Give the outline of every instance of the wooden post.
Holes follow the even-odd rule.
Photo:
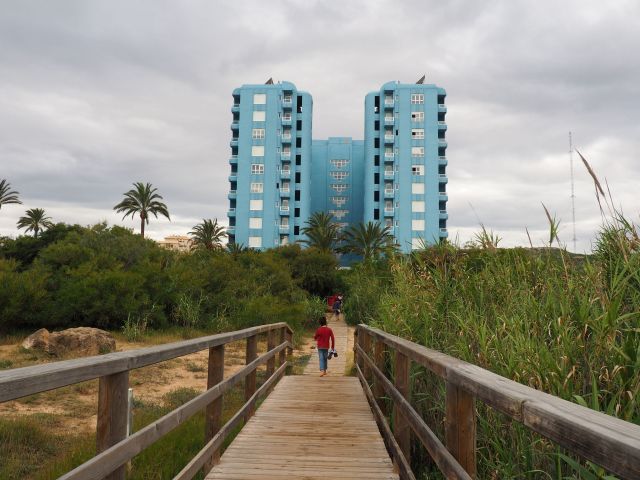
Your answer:
[[[371,358],[371,336],[365,331],[363,331],[361,336],[362,338],[362,348],[367,355]],[[364,365],[363,374],[367,382],[370,382],[372,373],[368,363],[363,361]]]
[[[447,381],[446,390],[446,419],[445,430],[446,444],[447,448],[454,457],[471,477],[475,479],[476,473],[476,419],[474,401],[474,397],[464,390]]]
[[[246,364],[250,363],[257,358],[257,335],[252,336],[247,338],[246,345]],[[256,372],[254,369],[245,379],[245,402],[249,400],[256,390]],[[254,415],[254,409],[251,408],[245,417],[245,423]]]
[[[98,405],[96,441],[96,447],[97,453],[101,453],[125,438],[127,434],[128,404],[129,372],[126,371],[100,377],[99,382]],[[122,465],[104,478],[106,480],[125,480],[126,465]]]
[[[280,351],[279,355],[278,366],[282,366],[285,363],[286,359],[286,349],[284,349]],[[284,343],[286,340],[286,334],[287,330],[286,327],[283,327],[280,332],[280,344]]]
[[[364,362],[357,350],[356,346],[360,346],[362,349],[362,341],[363,333],[361,327],[356,327],[354,334],[354,360],[361,370],[365,369],[364,368]]]
[[[381,382],[374,375],[373,388],[373,393],[377,403],[384,415],[387,416],[388,414],[386,401],[383,399],[385,392]],[[384,373],[386,369],[385,362],[385,344],[379,340],[374,340],[375,343],[374,348],[374,361],[377,368]]]
[[[410,444],[411,431],[407,419],[401,414],[397,408],[393,409],[394,435],[407,461],[410,462],[411,445]],[[409,359],[403,354],[397,351],[395,353],[394,378],[394,385],[399,392],[408,400],[410,391],[409,386]]]
[[[276,347],[276,330],[269,330],[267,336],[267,351],[269,351]],[[266,378],[268,379],[275,371],[275,356],[267,361],[266,372]]]
[[[224,368],[225,344],[209,348],[207,390],[211,388],[222,381],[224,377]],[[216,435],[220,429],[222,422],[223,396],[221,396],[208,405],[206,409],[205,426],[205,444],[211,440]],[[217,449],[203,467],[205,474],[219,462],[221,452]]]
[[[293,344],[292,333],[287,329],[285,329],[285,336],[286,340]],[[291,356],[293,353],[293,349],[294,348],[290,347],[286,349],[287,351],[287,356]]]

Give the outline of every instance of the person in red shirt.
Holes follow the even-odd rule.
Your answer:
[[[327,375],[327,365],[328,353],[330,345],[329,339],[331,343],[331,349],[335,350],[335,338],[332,329],[327,326],[327,322],[325,316],[319,319],[320,326],[315,333],[314,338],[317,342],[317,349],[319,358],[320,374],[321,377]]]

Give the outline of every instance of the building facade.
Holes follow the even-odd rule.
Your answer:
[[[343,228],[362,222],[375,221],[389,227],[402,251],[408,252],[447,237],[446,155],[445,90],[434,85],[387,83],[378,91],[370,93],[365,97],[365,140],[353,140],[348,137],[333,137],[326,140],[312,140],[312,97],[307,93],[298,91],[292,83],[282,82],[277,84],[245,85],[233,91],[230,190],[228,241],[254,248],[264,249],[304,240],[303,229],[312,212],[321,211],[331,214]]]

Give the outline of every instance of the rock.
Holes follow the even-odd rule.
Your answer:
[[[88,356],[111,352],[115,350],[116,344],[115,339],[107,332],[101,329],[86,327],[79,327],[65,330],[58,332],[49,332],[45,329],[40,329],[23,341],[22,346],[27,349],[33,349],[40,350],[53,355],[60,356],[66,355],[83,356]]]

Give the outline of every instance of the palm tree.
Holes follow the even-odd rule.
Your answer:
[[[20,217],[17,223],[18,229],[26,229],[26,233],[33,231],[34,233],[34,237],[37,237],[39,232],[43,229],[50,228],[53,224],[50,218],[46,216],[45,210],[40,208],[26,210],[26,216]]]
[[[389,227],[384,227],[378,222],[368,222],[365,224],[362,222],[356,225],[352,225],[345,233],[344,238],[344,244],[341,250],[344,253],[351,253],[361,256],[366,261],[379,257],[383,253],[388,252],[394,249],[393,240]]]
[[[188,233],[193,237],[193,244],[194,248],[204,248],[208,250],[222,249],[222,241],[226,234],[224,228],[218,224],[217,219],[212,220],[210,219],[203,219],[203,222],[194,226],[192,231]]]
[[[322,212],[314,212],[306,223],[307,226],[302,229],[302,233],[307,236],[308,239],[301,241],[311,247],[315,247],[323,251],[332,252],[335,248],[340,239],[340,226],[333,221],[332,215]]]
[[[237,257],[238,255],[249,251],[249,249],[248,248],[243,245],[245,244],[232,242],[227,244],[227,250],[233,257]]]
[[[142,182],[137,182],[133,184],[135,188],[130,190],[124,194],[125,199],[113,208],[119,213],[124,213],[123,219],[130,215],[133,219],[138,213],[141,221],[141,235],[144,239],[145,223],[149,224],[149,215],[152,214],[157,218],[159,213],[170,220],[167,205],[160,201],[163,197],[157,193],[157,189],[152,187],[150,183],[143,184]]]
[[[15,191],[10,191],[11,187],[10,183],[5,180],[7,179],[2,179],[0,182],[0,208],[6,204],[22,204],[18,197],[19,192]]]

